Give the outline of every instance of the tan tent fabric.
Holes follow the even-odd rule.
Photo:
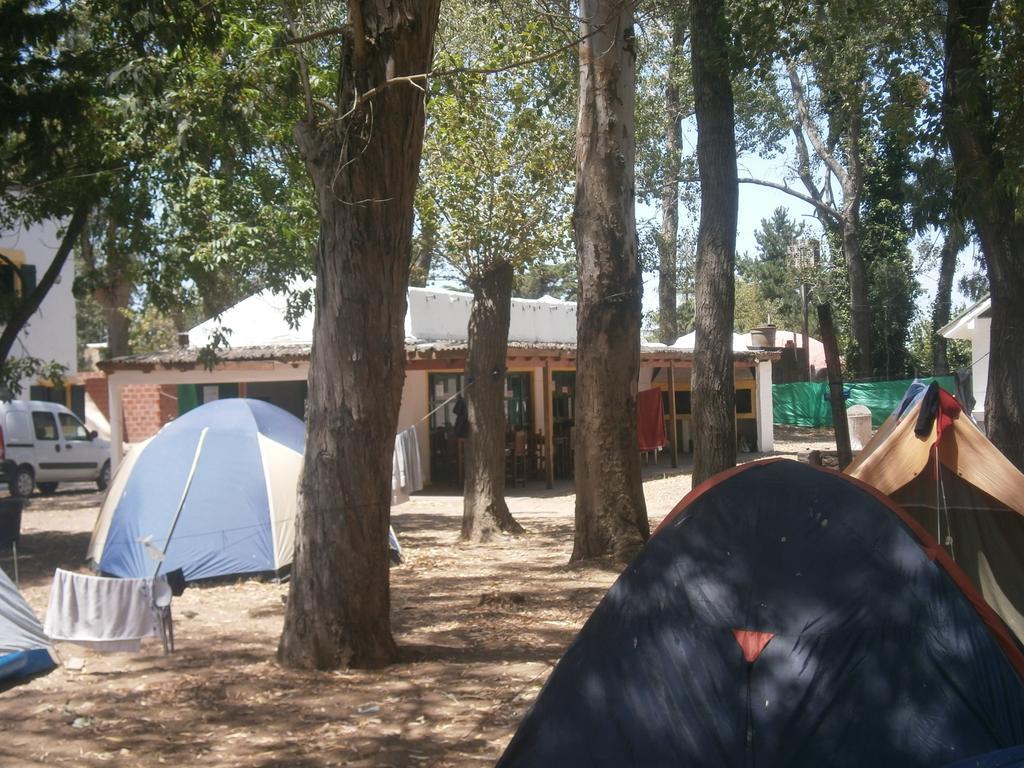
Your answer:
[[[960,413],[944,431],[937,451],[940,470],[937,475],[934,462],[937,422],[927,439],[918,438],[913,431],[922,406],[923,398],[898,420],[891,416],[848,469],[847,473],[877,488],[907,510],[949,553],[1023,644],[1024,640],[1024,477],[981,433],[965,414]]]
[[[921,472],[927,464],[934,441],[934,430],[927,440],[918,438],[914,432],[914,427],[920,407],[920,401],[900,420],[891,415],[847,469],[846,473],[865,481],[887,495],[891,494]]]
[[[291,564],[295,546],[295,522],[298,499],[298,482],[301,475],[303,456],[285,446],[275,442],[260,434],[258,440],[264,466],[267,470],[265,475],[272,530],[275,561],[278,568]]]
[[[100,511],[95,522],[86,557],[87,561],[96,562],[105,545],[113,517],[113,511],[116,507],[134,467],[145,448],[154,439],[151,437],[143,441],[130,445],[126,454],[114,473],[103,500]]]

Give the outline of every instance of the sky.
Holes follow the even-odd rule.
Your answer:
[[[775,208],[782,207],[787,209],[791,218],[806,224],[811,237],[820,236],[820,225],[813,215],[813,207],[781,191],[752,184],[740,184],[736,251],[738,256],[757,253],[755,234],[762,220],[770,217]],[[760,178],[780,182],[793,175],[786,170],[786,158],[764,158],[748,155],[740,157],[738,164],[740,177]],[[920,312],[929,313],[937,285],[937,267],[917,275],[923,291],[917,302]],[[644,273],[643,311],[647,313],[657,308],[658,298],[658,281],[656,273]],[[637,204],[637,220],[660,221],[660,213],[656,208]],[[957,279],[973,264],[972,245],[960,257]],[[953,306],[971,303],[954,287]],[[684,152],[688,149],[687,142],[693,142],[695,135],[684,136]],[[686,214],[681,209],[680,218]],[[790,186],[796,186],[791,178]],[[697,222],[692,225],[695,231]]]

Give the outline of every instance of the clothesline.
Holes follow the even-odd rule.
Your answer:
[[[475,378],[469,378],[465,385],[444,401],[414,423],[413,426],[417,425],[428,419],[433,415],[442,409],[448,404],[466,391],[471,386],[475,383]]]

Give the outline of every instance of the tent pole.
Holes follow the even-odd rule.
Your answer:
[[[672,447],[671,460],[671,468],[677,468],[678,464],[678,441],[679,432],[677,422],[677,415],[675,391],[676,387],[674,361],[670,359],[668,371],[669,407],[671,430],[671,443]]]
[[[209,427],[204,427],[200,435],[196,448],[192,464],[183,489],[182,495],[179,502],[173,519],[162,551],[153,574],[153,578],[155,579],[161,568],[174,532],[177,525],[192,482],[197,468],[199,459],[206,436],[209,430]]]

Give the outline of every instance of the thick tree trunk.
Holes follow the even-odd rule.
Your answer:
[[[988,437],[1020,470],[1024,472],[1024,357],[1019,349],[1024,325],[1024,311],[1021,306],[1024,295],[1024,225],[1015,220],[1012,206],[993,227],[978,227],[986,256],[991,287],[991,342],[985,420]]]
[[[514,270],[509,263],[499,263],[471,282],[474,298],[468,329],[468,344],[466,364],[466,380],[474,382],[465,390],[469,433],[466,441],[464,503],[461,539],[477,542],[487,541],[497,532],[520,533],[524,530],[512,517],[504,498],[505,482],[506,414],[504,404],[505,374]]]
[[[394,438],[404,376],[404,328],[415,190],[424,128],[423,90],[407,83],[386,84],[387,79],[429,72],[440,0],[379,0],[349,4],[349,25],[343,50],[337,112],[345,117],[324,125],[310,116],[296,127],[296,137],[317,193],[321,222],[316,264],[317,283],[313,346],[310,365],[305,456],[291,585],[278,656],[288,666],[325,669],[343,666],[380,666],[396,660],[397,650],[390,629],[388,534]]]
[[[665,93],[666,121],[666,159],[661,196],[662,222],[659,243],[659,338],[662,343],[673,344],[679,336],[678,315],[678,275],[679,178],[681,162],[682,122],[679,90],[677,85],[678,67],[685,31],[685,25],[681,12],[676,12],[673,19],[671,56]]]
[[[691,51],[698,135],[697,152],[701,191],[701,211],[698,235],[696,280],[696,344],[692,382],[694,441],[694,486],[717,473],[735,465],[736,453],[734,370],[732,340],[735,299],[734,269],[738,203],[738,191],[733,99],[728,58],[728,28],[723,0],[691,0]]]
[[[634,202],[634,149],[635,55],[632,5],[614,0],[581,0],[579,108],[577,134],[577,178],[574,220],[580,283],[577,326],[578,338],[575,441],[576,504],[573,560],[607,556],[620,560],[630,559],[650,535],[640,471],[636,418],[642,286],[637,254]]]
[[[952,154],[957,188],[971,204],[970,210],[987,265],[991,294],[992,313],[989,376],[986,403],[986,425],[989,438],[1019,469],[1024,469],[1024,355],[1020,355],[1019,345],[1024,323],[1024,222],[1019,218],[1014,190],[1008,187],[1007,160],[1001,148],[1020,139],[1015,136],[1002,136],[1002,130],[1014,130],[1011,124],[997,118],[992,92],[986,78],[986,53],[993,0],[949,0],[945,42],[946,54],[943,101],[945,130]]]
[[[948,225],[939,259],[939,276],[932,316],[933,368],[934,376],[949,374],[948,353],[948,340],[937,332],[950,321],[952,303],[951,299],[958,254],[965,244],[965,233],[961,222],[952,219]]]

